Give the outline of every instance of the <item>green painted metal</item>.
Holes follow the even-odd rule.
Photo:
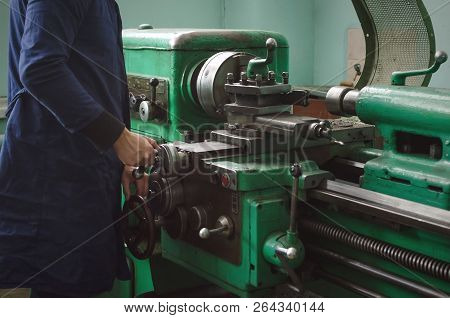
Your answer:
[[[276,188],[259,191],[243,192],[240,196],[241,215],[242,219],[241,242],[242,259],[240,265],[235,265],[220,259],[215,256],[186,243],[171,239],[164,231],[162,237],[163,256],[183,266],[223,288],[242,297],[248,297],[265,290],[286,280],[286,276],[272,271],[271,266],[264,258],[262,251],[266,239],[272,233],[288,227],[288,194],[282,189]]]
[[[217,129],[223,124],[223,120],[210,118],[196,101],[192,89],[194,71],[206,60],[216,53],[224,50],[243,51],[258,56],[264,56],[267,50],[265,46],[267,38],[272,37],[278,42],[276,57],[269,68],[280,74],[288,69],[288,49],[287,40],[281,35],[274,32],[259,31],[199,30],[156,29],[152,30],[124,30],[123,35],[125,60],[128,74],[165,78],[169,83],[169,123],[142,122],[138,119],[132,119],[132,128],[141,133],[166,142],[185,139],[185,134],[196,133],[215,127]]]
[[[154,137],[161,142],[183,140],[186,132],[201,132],[205,127],[204,123],[209,123],[207,128],[211,130],[211,124],[220,124],[221,121],[210,118],[197,103],[193,95],[191,83],[194,71],[207,59],[216,53],[223,50],[242,51],[258,56],[266,55],[266,40],[271,37],[278,41],[278,50],[269,68],[279,74],[283,71],[288,71],[288,48],[286,39],[277,33],[260,31],[226,31],[222,30],[206,31],[184,30],[124,30],[124,48],[127,71],[130,74],[166,78],[169,83],[169,123],[144,123],[136,119],[132,119],[132,128],[137,132]],[[289,219],[286,211],[282,217],[272,212],[281,208],[287,211],[288,196],[284,189],[280,189],[277,182],[291,186],[291,178],[285,166],[271,166],[267,164],[256,164],[251,161],[242,162],[230,160],[219,163],[227,166],[234,165],[239,174],[239,190],[243,191],[240,199],[244,230],[241,234],[243,262],[238,266],[233,265],[181,241],[172,239],[163,231],[161,241],[162,252],[164,257],[221,286],[241,296],[260,295],[264,294],[268,288],[286,280],[286,276],[279,273],[272,273],[270,264],[264,260],[262,253],[264,242],[271,233],[287,230]],[[255,179],[262,181],[266,184],[262,193],[253,187],[258,184]],[[157,262],[152,262],[152,272],[158,272],[161,268]],[[278,176],[275,183],[268,177],[261,177],[262,173]],[[154,282],[157,290],[159,284],[167,284],[167,278],[165,282]],[[160,279],[163,275],[156,273],[154,279]],[[170,285],[180,287],[180,281]],[[145,277],[146,273],[141,273],[139,277]],[[312,166],[311,171],[318,167]],[[257,170],[259,175],[254,175]]]
[[[212,163],[216,166],[225,169],[235,171],[237,178],[237,191],[243,191],[261,190],[269,188],[283,186],[292,187],[292,177],[290,173],[290,164],[287,162],[278,162],[273,159],[273,154],[263,154],[255,156],[225,158],[208,160],[207,162]],[[323,176],[323,178],[329,178],[333,176],[329,173],[319,169],[318,165],[312,161],[304,161],[302,164],[302,176],[299,181],[299,189],[308,188],[305,184],[305,179],[314,176]],[[318,180],[313,186],[317,186],[319,182]]]
[[[295,268],[304,260],[304,249],[302,244],[295,235],[285,233],[289,226],[289,208],[290,190],[292,186],[292,177],[289,170],[290,165],[280,165],[266,162],[259,156],[244,159],[232,158],[215,161],[213,164],[231,169],[236,173],[240,200],[239,209],[242,219],[242,228],[240,232],[242,261],[239,265],[232,264],[189,244],[171,238],[163,231],[162,236],[162,242],[163,256],[185,267],[231,292],[244,297],[259,295],[270,292],[270,288],[287,280],[286,276],[272,270],[272,265],[281,266],[281,264],[272,258],[274,244],[289,247],[296,247],[299,253],[298,258],[290,263]],[[310,185],[306,180],[312,176],[329,177],[328,173],[319,169],[315,162],[302,162],[303,173],[299,181],[299,197],[305,197],[304,188]],[[267,257],[271,258],[271,262],[267,262]]]
[[[154,29],[148,30],[128,29],[123,31],[123,42],[125,50],[136,49],[144,49],[187,51],[220,51],[246,49],[244,50],[252,49],[265,48],[265,43],[268,38],[275,38],[280,48],[288,48],[288,43],[286,38],[282,35],[278,33],[269,31],[231,30],[225,30],[217,29],[211,30],[197,29]]]
[[[435,63],[429,68],[424,70],[399,71],[393,73],[391,79],[392,85],[401,86],[406,86],[406,80],[408,77],[412,77],[424,75],[431,75],[435,73],[439,70],[441,65],[447,61],[448,57],[446,53],[439,51],[441,52],[437,52],[435,59]]]
[[[263,79],[267,79],[269,72],[269,66],[273,61],[275,57],[275,52],[277,48],[277,42],[269,39],[266,43],[266,46],[268,50],[266,58],[255,58],[249,61],[247,69],[247,77],[254,79],[258,74],[262,76]]]
[[[407,227],[395,228],[389,227],[382,223],[370,222],[352,215],[332,209],[321,209],[314,212],[316,218],[323,222],[342,227],[351,232],[360,234],[429,256],[443,261],[450,262],[450,242],[446,236],[422,231]],[[425,286],[437,289],[450,294],[450,283],[406,268],[395,263],[367,253],[353,249],[345,245],[313,236],[308,237],[300,233],[300,238],[305,242],[314,244],[370,265],[411,280]],[[421,297],[419,295],[372,277],[347,268],[336,263],[325,260],[319,263],[326,271],[386,296],[387,297]],[[323,295],[336,297],[340,295],[336,290],[332,289]]]
[[[361,187],[374,191],[445,209],[450,210],[450,90],[415,87],[382,86],[364,88],[361,92],[355,108],[360,119],[377,127],[384,141],[383,151],[367,148],[354,148],[350,155],[352,159],[363,162],[367,161]],[[312,210],[317,218],[323,222],[343,227],[348,231],[360,234],[435,258],[450,263],[450,242],[446,236],[423,231],[408,227],[391,227],[384,223],[367,220],[352,214],[344,213],[335,207],[324,207]],[[446,293],[450,293],[450,282],[440,280],[422,273],[407,269],[394,262],[354,249],[340,243],[324,239],[318,239],[313,236],[304,236],[300,233],[301,239],[308,242],[357,260]],[[418,294],[335,263],[324,260],[319,262],[322,269],[339,277],[367,288],[388,297],[421,297]],[[442,156],[434,159],[424,153],[403,150],[399,148],[399,133],[404,133],[434,138],[442,143]],[[326,296],[334,297],[341,294],[341,289],[330,283],[307,282],[307,287]]]
[[[365,122],[376,125],[384,141],[384,150],[381,156],[366,163],[362,186],[367,189],[426,204],[450,210],[450,91],[444,89],[399,87],[387,86],[385,87],[367,87],[362,90],[356,106],[356,111],[360,119]],[[436,138],[442,143],[442,154],[441,159],[432,159],[425,155],[404,153],[400,152],[398,148],[398,132]]]
[[[285,247],[294,245],[303,250],[296,236],[286,234],[289,224],[289,204],[292,179],[289,170],[291,162],[275,162],[273,153],[254,156],[210,159],[208,163],[235,173],[239,210],[242,226],[240,233],[241,251],[241,263],[233,264],[181,240],[172,239],[164,230],[161,235],[162,258],[153,260],[151,274],[140,272],[136,280],[144,280],[154,273],[154,291],[166,284],[178,289],[182,280],[198,276],[239,296],[246,297],[270,295],[274,286],[286,282],[288,276],[272,268],[280,265],[274,257],[274,250],[278,243]],[[349,144],[331,151],[321,159],[323,164],[337,155],[366,163],[362,186],[368,189],[431,205],[449,209],[450,185],[449,165],[450,145],[450,90],[386,86],[382,87],[368,87],[362,90],[356,109],[358,116],[365,122],[376,125],[385,143],[382,152],[363,143]],[[287,70],[288,51],[286,39],[276,33],[255,31],[239,31],[228,33],[223,31],[177,30],[132,30],[124,32],[125,55],[128,73],[167,79],[169,83],[169,123],[145,123],[133,118],[132,125],[134,130],[166,142],[183,140],[187,131],[203,131],[205,123],[220,124],[220,120],[209,118],[196,101],[190,88],[194,70],[205,60],[221,50],[243,51],[258,56],[264,56],[266,52],[265,42],[269,36],[277,40],[279,47],[270,68],[279,74]],[[349,230],[445,261],[450,262],[450,243],[446,237],[406,227],[396,227],[360,217],[356,213],[346,214],[334,207],[320,206],[303,212],[313,215],[323,221],[340,225]],[[404,268],[386,260],[355,250],[336,242],[306,236],[300,232],[300,239],[313,243],[420,283],[428,282],[445,292],[450,292],[449,283]],[[328,261],[318,262],[324,270],[387,296],[396,297],[413,297],[418,295]],[[424,155],[413,155],[397,151],[397,132],[417,134],[438,139],[442,142],[442,159],[433,160]],[[299,199],[306,199],[306,190],[317,186],[322,180],[333,178],[332,174],[323,170],[313,161],[302,162],[303,174],[299,182]],[[327,281],[314,279],[305,281],[305,286],[321,295],[333,297],[357,295]],[[169,264],[181,265],[172,269]],[[178,272],[185,278],[176,278]],[[180,267],[189,271],[183,272]]]
[[[302,263],[304,259],[305,255],[305,251],[303,243],[298,239],[298,234],[287,231],[288,232],[276,232],[271,234],[267,239],[263,247],[263,253],[265,260],[274,265],[281,268],[283,266],[280,259],[277,255],[277,249],[282,248],[296,248],[298,255],[293,259],[288,260],[288,263],[291,268],[295,268],[299,267]]]

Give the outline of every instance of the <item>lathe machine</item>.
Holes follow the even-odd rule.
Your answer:
[[[131,284],[117,287],[121,293],[130,296],[150,291],[159,296],[217,286],[228,293],[243,297],[263,296],[384,297],[445,297],[450,291],[450,90],[405,85],[407,78],[434,73],[447,58],[445,53],[437,52],[433,67],[425,70],[393,73],[391,85],[371,85],[358,89],[340,86],[329,88],[320,97],[313,89],[291,87],[288,70],[288,46],[286,38],[275,32],[228,30],[183,30],[155,29],[143,24],[138,30],[124,30],[125,57],[128,75],[133,130],[157,140],[160,146],[155,164],[150,170],[150,191],[146,198],[134,196],[124,204],[123,231],[134,279]],[[330,113],[340,117],[328,120],[294,114],[316,99],[322,99]]]

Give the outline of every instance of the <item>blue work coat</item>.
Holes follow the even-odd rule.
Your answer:
[[[111,289],[115,278],[127,279],[129,275],[117,221],[121,213],[121,189],[120,184],[122,165],[108,142],[98,145],[95,136],[108,139],[111,127],[95,127],[108,122],[99,120],[106,113],[122,124],[129,121],[127,85],[122,47],[120,13],[114,0],[10,0],[10,45],[8,121],[3,146],[0,155],[0,288],[29,287],[70,296],[94,294]],[[83,132],[90,126],[91,133]]]

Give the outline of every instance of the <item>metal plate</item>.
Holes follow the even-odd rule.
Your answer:
[[[141,95],[145,95],[148,101],[152,96],[150,82],[151,78],[156,78],[159,80],[159,84],[156,89],[156,100],[161,103],[159,107],[160,113],[157,118],[152,121],[160,123],[167,123],[169,120],[168,116],[169,108],[169,80],[155,76],[140,76],[130,74],[132,75],[128,75],[128,81],[129,91],[136,96]],[[139,113],[132,111],[131,114],[132,118],[140,119]]]
[[[350,210],[356,210],[363,214],[366,214],[415,228],[441,233],[446,235],[450,235],[450,212],[442,209],[417,203],[353,186],[346,183],[331,181],[326,181],[320,189],[313,190],[308,193],[308,198],[314,199],[334,204]]]
[[[227,216],[233,221],[234,229],[234,233],[229,239],[219,236],[211,236],[211,238],[205,240],[200,238],[198,231],[189,230],[182,240],[196,247],[206,251],[220,258],[237,265],[241,263],[241,244],[242,216],[240,212],[240,204],[238,192],[233,191],[226,189],[220,185],[211,184],[208,180],[199,176],[192,176],[182,180],[184,191],[185,202],[184,207],[189,212],[193,206],[208,206],[207,227],[210,229],[215,227],[217,219],[221,216]]]

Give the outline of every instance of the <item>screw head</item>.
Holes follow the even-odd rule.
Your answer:
[[[262,82],[262,75],[260,74],[256,74],[255,79],[257,86],[260,86]]]
[[[234,82],[234,74],[232,73],[228,73],[227,76],[227,80],[228,84],[233,84]]]
[[[240,77],[242,85],[243,84],[247,83],[248,79],[247,73],[245,72],[241,72]]]
[[[269,74],[269,80],[275,80],[276,75],[274,71],[269,71],[268,76]]]
[[[291,166],[290,171],[291,175],[295,178],[299,178],[302,174],[302,168],[300,164],[298,163],[296,163]]]
[[[287,72],[283,72],[282,74],[283,82],[284,84],[288,84],[289,82],[289,73]]]

